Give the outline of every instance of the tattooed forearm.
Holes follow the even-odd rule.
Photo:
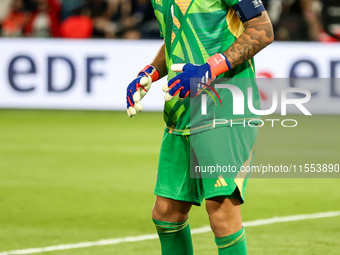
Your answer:
[[[268,45],[273,42],[274,38],[272,25],[268,16],[267,12],[263,12],[261,16],[252,19],[245,23],[244,22],[245,30],[235,42],[231,46],[224,54],[225,54],[230,63],[232,68],[233,68],[243,63],[251,58]]]

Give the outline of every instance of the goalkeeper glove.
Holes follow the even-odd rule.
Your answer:
[[[139,72],[138,77],[135,79],[128,85],[127,90],[127,94],[126,98],[127,102],[127,113],[129,117],[133,117],[138,112],[142,111],[143,107],[140,101],[146,94],[149,90],[151,86],[152,82],[153,82],[159,79],[159,74],[158,69],[151,65],[147,65],[143,70]]]
[[[224,54],[219,54],[217,53],[208,59],[204,65],[184,64],[173,64],[170,69],[175,72],[182,72],[176,76],[168,81],[163,87],[163,91],[166,92],[165,99],[167,101],[171,100],[174,96],[179,95],[179,98],[182,99],[186,98],[187,96],[194,97],[199,93],[197,84],[200,83],[204,86],[204,85],[208,85],[219,75],[231,69],[230,63],[227,59]],[[190,81],[191,78],[197,79],[196,84],[192,84],[195,86],[190,86],[191,82]]]

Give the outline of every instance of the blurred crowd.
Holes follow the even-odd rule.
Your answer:
[[[126,39],[155,38],[159,38],[159,33],[158,24],[152,7],[151,0],[61,0],[30,0],[0,0],[0,12],[1,36],[8,37],[53,37],[76,38],[122,38]]]
[[[74,38],[112,38],[135,39],[160,39],[158,25],[150,0],[0,0],[0,34],[4,37],[51,37]],[[262,0],[272,20],[277,40],[284,41],[340,41],[340,0]]]
[[[275,33],[275,40],[282,41],[314,41],[331,42],[340,40],[340,0],[262,0],[265,5],[273,24]]]

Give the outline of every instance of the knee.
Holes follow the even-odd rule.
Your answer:
[[[242,220],[239,206],[236,206],[226,201],[220,204],[211,201],[207,203],[207,211],[209,215],[210,224],[211,228],[214,233],[216,237],[221,237],[225,236],[230,235],[238,231],[242,228]],[[226,206],[226,203],[230,204]]]
[[[190,206],[178,206],[177,203],[171,200],[161,199],[156,199],[155,203],[152,210],[152,218],[156,220],[162,221],[175,222],[182,222],[187,220],[189,211],[190,210]]]
[[[228,232],[229,233],[232,232],[231,227],[231,223],[223,212],[215,211],[217,212],[211,213],[209,215],[210,226],[216,237],[217,236],[226,236]]]
[[[172,213],[171,207],[169,205],[163,204],[161,205],[156,201],[152,209],[152,218],[156,220],[165,221],[167,220]]]

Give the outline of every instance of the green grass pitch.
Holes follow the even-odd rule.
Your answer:
[[[154,199],[153,191],[157,166],[158,156],[163,130],[162,113],[144,112],[131,119],[127,117],[125,112],[49,111],[27,110],[0,110],[0,252],[21,249],[98,240],[156,233],[151,218],[151,210]],[[289,116],[298,120],[299,124],[296,128],[271,127],[267,123],[260,131],[254,165],[267,164],[280,165],[321,163],[340,164],[340,137],[339,132],[340,120],[339,116]],[[340,179],[332,178],[317,179],[307,178],[252,178],[249,182],[246,194],[246,203],[242,208],[244,221],[281,216],[322,212],[340,210]],[[340,254],[340,217],[315,219],[247,228],[247,240],[250,254],[257,255],[309,254]],[[145,241],[41,253],[69,255],[78,254],[121,254],[147,255],[160,254],[159,240]],[[212,232],[193,235],[195,255],[217,254]],[[208,225],[208,218],[204,207],[194,207],[190,215],[191,229]]]

